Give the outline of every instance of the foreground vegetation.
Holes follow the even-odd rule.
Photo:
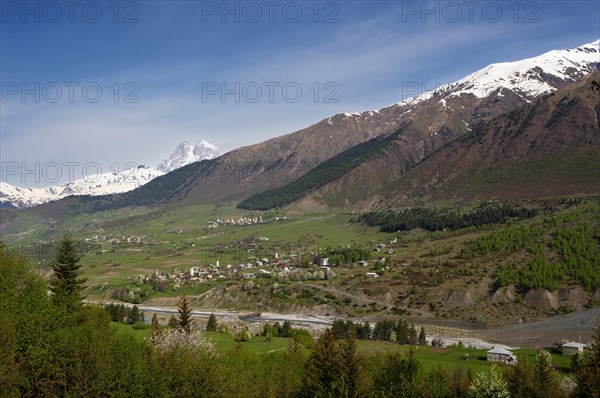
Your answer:
[[[284,397],[564,397],[569,393],[575,397],[599,396],[600,334],[590,353],[579,357],[573,364],[573,378],[562,384],[544,351],[537,354],[533,364],[525,360],[501,373],[494,367],[475,374],[457,369],[450,373],[442,368],[425,370],[412,349],[408,351],[390,350],[367,352],[360,350],[352,327],[338,329],[341,339],[336,340],[333,331],[326,331],[308,352],[299,338],[293,338],[289,348],[259,355],[237,344],[230,351],[218,352],[212,342],[194,328],[186,301],[182,300],[178,317],[170,328],[155,328],[149,338],[141,339],[129,331],[114,326],[106,309],[81,304],[81,281],[78,276],[78,260],[72,239],[67,235],[60,245],[53,264],[54,276],[49,282],[27,267],[26,259],[19,253],[0,246],[0,375],[1,396],[88,397]]]

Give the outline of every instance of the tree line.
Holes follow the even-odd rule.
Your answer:
[[[331,330],[334,339],[340,340],[349,338],[350,334],[354,334],[357,339],[362,340],[374,340],[394,342],[401,345],[419,345],[423,346],[427,344],[426,339],[426,333],[423,325],[418,334],[414,324],[410,324],[401,318],[398,322],[389,319],[376,321],[373,325],[366,321],[363,323],[355,323],[350,320],[345,321],[341,320],[335,320],[332,325]]]
[[[417,228],[421,228],[429,231],[454,230],[472,227],[478,227],[486,225],[505,223],[509,218],[526,219],[535,217],[539,210],[517,207],[509,203],[491,203],[483,202],[474,209],[465,213],[461,213],[449,208],[442,209],[432,208],[411,208],[398,211],[381,211],[364,213],[353,219],[357,222],[361,222],[370,226],[378,226],[382,232],[391,233],[401,231],[407,231]]]
[[[116,322],[126,322],[130,324],[134,324],[138,322],[144,322],[145,317],[143,312],[140,311],[138,306],[136,305],[129,307],[122,304],[115,304],[111,303],[104,306],[105,311],[109,314],[111,321]]]
[[[268,210],[286,205],[323,186],[339,178],[365,161],[370,159],[395,140],[403,130],[403,127],[390,135],[377,137],[342,152],[323,162],[300,177],[287,185],[262,192],[254,195],[244,200],[237,205],[238,208],[250,210]]]

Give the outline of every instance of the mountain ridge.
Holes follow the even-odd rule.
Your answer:
[[[0,181],[0,207],[26,208],[62,199],[69,196],[100,196],[123,193],[140,187],[154,179],[176,169],[201,160],[214,158],[219,152],[213,144],[201,139],[194,147],[186,140],[179,144],[169,157],[164,160],[155,168],[144,166],[129,167],[118,173],[110,172],[87,176],[57,185],[44,188],[18,187]]]
[[[357,145],[377,137],[391,134],[402,125],[406,125],[405,132],[394,141],[393,156],[388,156],[389,164],[379,164],[378,168],[364,174],[363,180],[341,177],[347,186],[344,192],[350,192],[351,202],[362,201],[367,194],[398,178],[439,148],[468,133],[479,124],[520,108],[542,96],[576,80],[579,76],[600,68],[599,51],[600,41],[567,50],[554,50],[532,58],[536,61],[505,63],[516,67],[508,70],[508,76],[518,72],[518,81],[492,79],[498,86],[488,85],[485,97],[470,92],[480,81],[462,79],[416,98],[400,102],[379,110],[356,113],[341,113],[322,120],[306,128],[253,145],[236,149],[206,163],[200,162],[175,175],[167,174],[144,186],[143,192],[122,194],[109,198],[100,198],[92,205],[93,198],[37,209],[41,212],[84,212],[91,208],[98,209],[122,207],[135,204],[146,205],[237,202],[266,190],[282,187],[305,174],[327,160]],[[541,90],[516,92],[502,84],[512,87],[520,82],[524,82]],[[522,73],[519,69],[522,65],[531,66],[530,73]],[[483,68],[469,76],[487,76]],[[166,185],[176,187],[174,192],[164,192]],[[553,65],[549,73],[542,69],[545,64]],[[174,182],[167,183],[168,178],[175,178]],[[368,178],[379,181],[373,185]]]

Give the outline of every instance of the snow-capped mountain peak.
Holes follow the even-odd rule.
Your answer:
[[[583,45],[574,49],[554,50],[545,53],[538,56],[516,61],[491,64],[455,82],[443,85],[435,90],[423,93],[417,97],[407,99],[397,103],[396,105],[408,105],[427,100],[436,94],[442,98],[448,96],[460,96],[464,94],[470,94],[478,98],[484,98],[494,92],[500,93],[503,88],[512,91],[529,102],[536,97],[552,92],[579,79],[586,74],[600,69],[600,39],[591,43]]]
[[[220,154],[218,150],[213,144],[201,139],[196,145],[192,145],[186,140],[179,144],[173,153],[166,159],[161,162],[157,167],[158,170],[166,173],[194,162],[206,159],[212,159],[219,156]]]
[[[191,145],[187,140],[180,143],[169,157],[160,163],[157,169],[144,166],[127,169],[119,173],[110,172],[101,174],[85,176],[81,178],[58,185],[42,188],[28,188],[16,187],[4,182],[0,182],[0,206],[10,206],[20,208],[30,207],[56,200],[73,195],[90,195],[94,196],[127,192],[143,185],[155,178],[185,165],[204,159],[211,159],[220,155],[218,150],[213,144],[201,139],[196,145]]]
[[[15,207],[22,208],[34,206],[56,200],[73,195],[102,195],[126,192],[134,189],[165,173],[152,168],[141,166],[125,170],[116,174],[112,172],[86,176],[79,179],[58,185],[45,188],[22,188],[13,186],[4,182],[0,182],[0,205],[11,205]]]

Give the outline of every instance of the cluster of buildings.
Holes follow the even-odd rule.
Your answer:
[[[512,352],[508,350],[501,348],[494,348],[486,352],[488,361],[504,363],[505,364],[513,365],[517,363],[517,359],[516,355]],[[585,344],[572,341],[561,345],[561,351],[563,355],[570,355],[568,356],[576,355],[582,352],[589,347]]]
[[[212,221],[207,225],[206,229],[209,230],[215,229],[224,226],[248,226],[260,224],[265,224],[271,222],[279,222],[287,219],[287,217],[276,217],[272,219],[267,220],[263,220],[262,216],[257,217],[243,217],[236,219],[221,220],[219,219]]]
[[[107,235],[95,235],[91,237],[83,239],[87,242],[95,242],[97,243],[102,242],[119,244],[122,243],[139,244],[146,243],[148,237],[143,235],[137,236],[133,236],[125,237],[125,235],[115,235],[109,234]]]

